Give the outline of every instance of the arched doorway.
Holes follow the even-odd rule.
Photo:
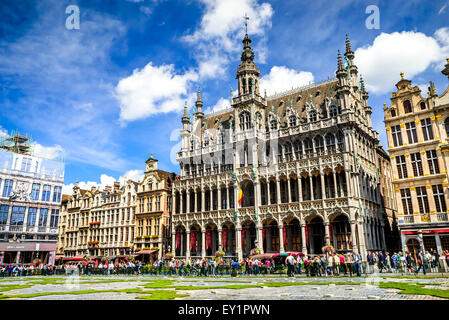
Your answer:
[[[309,241],[309,245],[308,252],[311,254],[322,254],[322,248],[324,245],[324,237],[325,233],[323,219],[319,216],[312,216],[307,224],[307,229]]]
[[[201,256],[202,249],[201,246],[202,243],[201,238],[201,229],[199,225],[195,224],[191,226],[190,231],[190,255],[193,256]]]
[[[222,246],[224,253],[225,251],[225,256],[235,256],[236,254],[236,241],[235,226],[234,224],[230,222],[226,222],[222,227]]]
[[[339,214],[333,218],[330,224],[331,227],[330,234],[331,239],[329,240],[338,253],[346,253],[352,250],[352,244],[351,229],[349,221],[347,216],[343,214]]]
[[[417,253],[418,255],[420,249],[420,245],[419,241],[415,238],[412,238],[408,240],[406,244],[407,245],[407,249],[411,256],[412,255],[415,259],[416,262],[417,260],[416,261]]]
[[[250,251],[256,247],[255,243],[257,235],[256,234],[256,226],[254,222],[250,220],[246,220],[242,225],[242,249],[243,257],[247,257],[249,255]]]
[[[218,233],[217,226],[213,223],[211,223],[206,226],[205,238],[206,256],[213,256],[218,249]]]
[[[177,226],[175,230],[175,256],[186,256],[186,242],[187,236],[185,228],[182,226]]]
[[[285,245],[284,246],[285,251],[296,251],[300,252],[302,250],[301,245],[301,229],[299,221],[297,218],[289,218],[291,219],[287,219],[284,223],[284,228],[286,229],[285,233],[286,237],[284,240]]]
[[[262,232],[263,236],[263,244],[264,252],[266,253],[279,252],[279,231],[278,224],[275,220],[271,219],[266,219],[268,220],[265,220]]]

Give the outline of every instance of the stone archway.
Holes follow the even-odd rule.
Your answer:
[[[314,215],[309,220],[306,226],[306,238],[308,235],[308,252],[311,254],[322,254],[322,248],[325,243],[324,238],[325,234],[324,223],[322,216]]]
[[[177,226],[175,230],[175,256],[186,256],[187,244],[187,235],[186,230],[184,226]]]
[[[206,226],[205,237],[205,242],[206,256],[214,256],[216,251],[218,251],[218,232],[217,225],[214,223],[210,223]]]
[[[195,224],[190,227],[190,254],[192,257],[197,256],[201,256],[202,249],[201,244],[202,246],[201,231],[201,227],[197,224]]]
[[[262,232],[263,244],[263,248],[265,253],[279,252],[280,251],[279,234],[279,229],[277,221],[273,219],[268,219],[264,221],[263,226]]]
[[[285,233],[286,235],[284,238],[284,244],[285,242],[284,249],[286,251],[295,251],[300,252],[302,251],[301,242],[301,229],[299,220],[295,217],[292,217],[287,219],[284,223],[284,228],[286,229]]]
[[[255,248],[255,244],[257,236],[256,230],[256,226],[254,222],[250,220],[246,220],[242,225],[242,249],[243,257],[245,257],[249,255],[251,250]]]
[[[346,253],[353,250],[352,242],[353,244],[353,238],[351,234],[351,228],[350,223],[348,217],[344,214],[340,213],[333,217],[330,223],[330,242],[338,253]]]
[[[236,256],[236,234],[235,225],[231,222],[225,222],[222,226],[222,246],[224,253],[225,251],[225,256]]]

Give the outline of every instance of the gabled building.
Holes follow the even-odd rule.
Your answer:
[[[397,90],[391,94],[391,105],[384,108],[386,128],[390,154],[393,161],[393,181],[398,208],[399,224],[402,242],[402,248],[415,255],[419,249],[432,250],[438,250],[441,256],[442,250],[449,250],[449,232],[448,209],[449,190],[448,186],[449,150],[449,88],[439,96],[436,92],[434,83],[430,82],[428,89],[427,96],[423,96],[419,86],[412,86],[412,81],[405,78],[401,72],[401,80],[396,84]],[[449,77],[449,58],[448,63],[442,73]]]
[[[245,257],[255,248],[266,253],[301,251],[310,255],[321,254],[323,246],[332,244],[340,253],[358,251],[365,257],[366,250],[380,250],[385,248],[384,226],[379,189],[378,160],[376,153],[379,143],[378,133],[371,127],[372,110],[368,103],[368,94],[354,62],[354,56],[349,39],[346,39],[346,51],[343,58],[338,52],[336,78],[331,79],[270,96],[260,92],[260,72],[255,62],[250,39],[247,33],[243,40],[243,51],[236,75],[238,92],[227,109],[207,115],[202,112],[203,103],[199,89],[193,119],[189,120],[187,106],[182,117],[181,150],[176,156],[180,166],[180,178],[173,184],[172,250],[176,257],[198,257],[213,256],[217,250],[224,250],[226,257],[239,258]]]
[[[134,245],[134,251],[140,256],[139,258],[146,261],[151,261],[155,259],[161,259],[165,253],[169,250],[171,235],[170,224],[171,202],[171,188],[176,174],[157,169],[158,160],[153,158],[152,153],[151,156],[146,162],[146,166],[144,178],[138,185],[137,192],[137,206]]]

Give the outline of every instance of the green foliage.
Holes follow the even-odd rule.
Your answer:
[[[394,282],[384,282],[379,284],[379,288],[387,288],[403,290],[399,293],[403,294],[426,295],[435,296],[437,297],[449,299],[449,290],[441,289],[433,289],[423,288],[424,284],[414,284]]]

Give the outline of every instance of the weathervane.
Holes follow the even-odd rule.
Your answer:
[[[247,15],[247,13],[245,13],[244,20],[245,18],[245,22],[246,34],[248,34],[247,25],[248,27],[248,20],[250,19]]]

